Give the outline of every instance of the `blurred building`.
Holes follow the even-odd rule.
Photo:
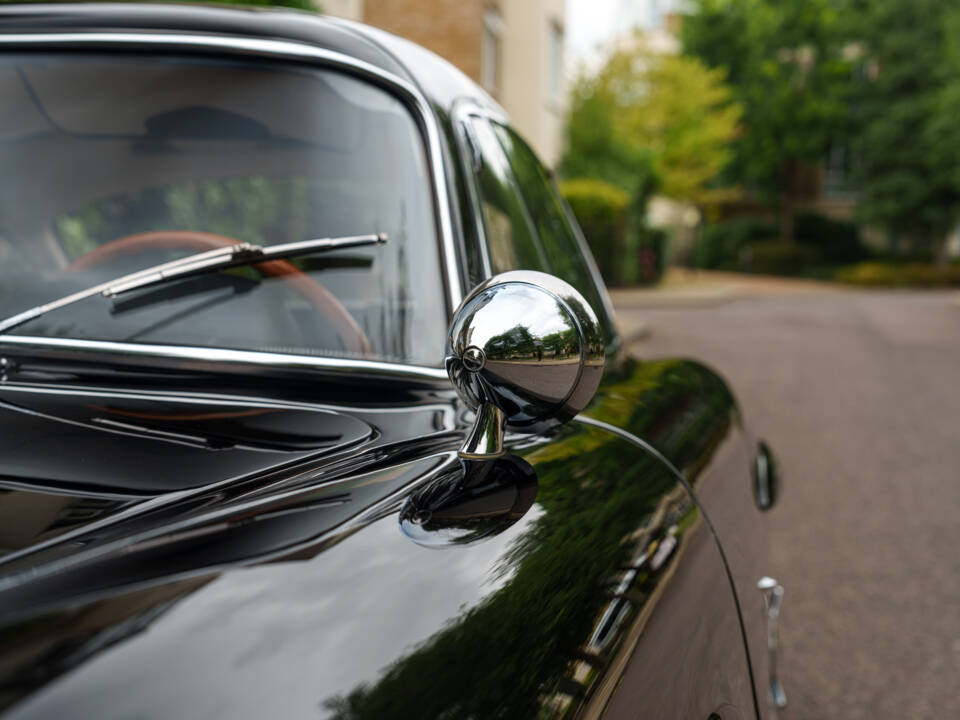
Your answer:
[[[442,56],[487,90],[506,110],[515,126],[548,165],[554,166],[562,152],[566,91],[564,65],[564,35],[565,1],[558,0],[320,0],[324,13],[366,23],[411,40]]]

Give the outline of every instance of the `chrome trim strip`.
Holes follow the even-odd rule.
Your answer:
[[[253,408],[289,409],[313,411],[322,410],[338,413],[367,416],[399,414],[417,411],[440,413],[443,417],[443,426],[436,433],[450,432],[456,428],[456,415],[452,392],[450,403],[426,402],[392,407],[334,404],[273,399],[267,400],[253,396],[199,393],[180,394],[166,390],[116,390],[84,386],[47,385],[32,383],[9,382],[0,384],[0,398],[9,393],[81,397],[144,400],[185,404],[203,404],[240,405]],[[0,479],[0,486],[12,485],[9,480]],[[125,494],[117,497],[143,497],[143,495],[133,495]],[[90,495],[100,495],[98,491]]]
[[[0,352],[3,348],[22,349],[34,349],[73,353],[82,359],[110,353],[121,360],[136,360],[140,358],[160,358],[187,362],[180,367],[189,366],[189,361],[235,365],[244,364],[274,369],[325,372],[345,370],[367,376],[415,379],[449,382],[445,369],[388,362],[314,356],[264,351],[137,343],[11,335],[1,335],[0,340]]]
[[[757,583],[757,588],[763,596],[763,604],[767,622],[769,691],[768,698],[769,720],[777,720],[779,710],[787,706],[787,699],[779,677],[778,666],[779,642],[779,621],[784,593],[784,588],[773,577],[763,576]]]
[[[342,413],[383,414],[408,413],[412,410],[435,411],[450,415],[449,424],[454,424],[452,403],[428,402],[394,406],[371,406],[298,401],[232,394],[191,392],[186,394],[175,390],[114,389],[81,385],[51,385],[34,382],[17,382],[0,383],[0,396],[7,392],[34,394],[47,394],[59,397],[65,396],[172,402],[184,404],[221,405],[242,405],[252,408],[291,409],[314,411],[324,410]]]
[[[463,99],[456,102],[451,113],[460,159],[464,165],[467,189],[471,205],[483,267],[484,277],[489,278],[493,276],[492,262],[490,256],[486,231],[480,210],[482,205],[477,186],[476,171],[472,165],[472,155],[474,148],[464,147],[469,143],[476,142],[470,137],[473,131],[469,123],[471,117],[484,116],[484,110],[475,101],[468,99]],[[478,146],[475,151],[479,152]]]
[[[470,140],[462,135],[471,132],[469,128],[469,118],[474,117],[484,118],[490,122],[511,128],[509,118],[489,107],[484,106],[472,99],[465,98],[456,103],[451,116],[458,130],[457,137],[463,162],[466,164],[469,156],[469,148],[462,147]],[[598,291],[604,312],[615,328],[615,311],[607,288],[588,244],[572,211],[557,188],[555,188],[560,199],[569,224],[573,228],[576,242],[585,261],[592,280]],[[486,231],[483,225],[480,198],[475,174],[471,171],[467,172],[470,198],[475,205],[474,214],[479,233],[482,257],[489,277],[493,274]],[[618,334],[607,346],[614,350],[622,343]]]
[[[446,277],[449,318],[462,301],[464,293],[458,266],[450,203],[446,185],[444,160],[440,142],[440,130],[426,98],[414,85],[395,75],[371,64],[344,54],[296,41],[191,34],[187,33],[133,32],[48,32],[0,34],[0,46],[25,46],[35,51],[38,46],[104,46],[129,44],[135,46],[152,45],[158,48],[190,48],[214,51],[218,50],[313,62],[346,70],[374,81],[401,96],[415,111],[426,137],[426,141],[443,256],[441,261]]]

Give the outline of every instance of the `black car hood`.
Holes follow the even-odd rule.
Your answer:
[[[371,440],[376,434],[370,423],[349,414],[308,405],[297,406],[253,400],[204,397],[179,397],[160,394],[133,394],[9,385],[0,387],[0,479],[41,488],[135,496],[149,496],[207,485],[291,463],[304,458],[334,452]]]
[[[718,377],[690,363],[664,362],[613,368],[587,413],[594,424],[575,420],[548,436],[508,436],[509,457],[524,482],[499,516],[489,516],[491,494],[446,502],[468,471],[456,455],[468,420],[445,389],[405,400],[381,386],[364,395],[379,401],[379,408],[316,406],[330,415],[364,423],[372,432],[352,445],[264,452],[240,448],[200,448],[155,438],[120,436],[199,455],[249,452],[246,474],[206,463],[207,484],[195,486],[184,478],[198,473],[186,460],[173,475],[182,489],[135,494],[85,487],[70,469],[84,448],[76,442],[52,464],[39,455],[34,462],[60,484],[11,479],[0,507],[26,506],[12,524],[24,525],[31,511],[60,497],[76,521],[64,529],[40,522],[47,530],[0,559],[0,710],[23,718],[64,716],[131,717],[371,717],[533,716],[542,696],[564,691],[570,660],[603,631],[605,647],[615,648],[632,623],[605,625],[625,612],[611,591],[624,569],[655,557],[676,558],[638,572],[632,598],[652,608],[679,557],[706,558],[685,575],[699,583],[694,608],[665,597],[651,617],[666,617],[659,609],[687,607],[713,639],[722,623],[727,639],[701,658],[702,674],[662,648],[675,644],[676,626],[667,623],[653,640],[668,675],[706,677],[742,661],[736,613],[719,560],[690,497],[659,457],[595,425],[606,422],[651,439],[693,482],[719,456],[738,459],[742,444],[731,395]],[[81,429],[95,445],[84,454],[84,479],[119,472],[99,448],[107,432],[88,427],[92,406],[136,413],[183,410],[183,403],[205,400],[242,412],[259,406],[310,413],[308,405],[230,397],[171,397],[158,393],[4,385],[4,423],[30,417],[49,433]],[[665,554],[652,551],[670,534],[691,536]],[[658,717],[694,716],[665,704]],[[38,398],[45,392],[60,405],[56,414]],[[293,390],[301,397],[311,389],[307,382]],[[128,455],[130,468],[149,464]]]
[[[77,597],[101,587],[101,579],[119,586],[137,582],[144,561],[142,541],[169,549],[170,542],[254,520],[267,529],[273,512],[310,517],[306,529],[285,522],[283,537],[260,538],[255,557],[267,557],[272,550],[289,550],[306,537],[314,537],[396,488],[397,465],[418,457],[432,467],[431,450],[436,445],[455,448],[453,403],[420,403],[397,407],[338,408],[223,396],[177,396],[156,392],[117,392],[98,389],[10,385],[0,387],[0,571],[0,589],[21,585],[30,591],[20,604],[8,593],[3,611],[34,611],[48,599]],[[229,557],[216,555],[180,566],[186,569],[235,561],[234,547],[224,540]],[[87,571],[90,559],[109,560],[99,581]],[[84,583],[70,577],[69,567],[84,568]],[[368,477],[354,490],[343,485],[359,475]],[[383,470],[389,482],[374,481],[377,470]],[[122,558],[137,558],[133,566],[123,567]],[[53,585],[37,579],[49,572]],[[153,570],[163,564],[152,558]],[[32,581],[23,586],[24,572]]]

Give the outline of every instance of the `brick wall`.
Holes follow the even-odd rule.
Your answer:
[[[481,0],[365,0],[363,6],[364,22],[413,41],[429,49],[448,60],[476,82],[480,82],[481,66],[481,53],[484,24],[484,10],[487,4]]]

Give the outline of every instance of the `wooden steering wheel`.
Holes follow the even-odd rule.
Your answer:
[[[333,327],[348,351],[364,354],[373,354],[373,347],[368,337],[340,301],[318,282],[287,260],[278,259],[256,263],[255,267],[267,277],[281,277],[323,314]],[[238,244],[240,241],[221,235],[206,232],[175,230],[162,230],[128,235],[112,240],[75,260],[68,266],[68,270],[84,270],[97,267],[124,255],[152,250],[188,249],[197,252]]]

